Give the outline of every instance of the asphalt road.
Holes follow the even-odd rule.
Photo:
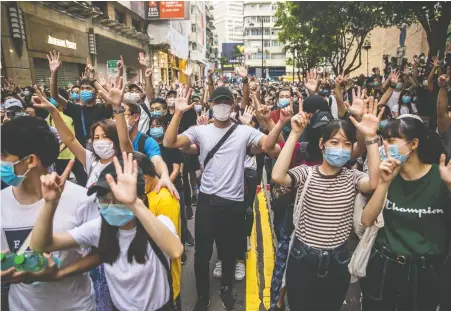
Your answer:
[[[252,251],[248,253],[246,265],[246,271],[247,275],[245,280],[235,283],[235,288],[237,299],[235,310],[240,311],[260,311],[267,310],[268,302],[267,294],[270,284],[270,278],[274,257],[274,244],[269,241],[273,238],[273,234],[269,224],[272,223],[270,209],[266,202],[264,194],[256,197],[255,212],[255,217],[253,235],[251,238]],[[182,268],[182,289],[181,294],[183,311],[191,311],[194,307],[197,297],[195,284],[194,265],[194,247],[187,247],[188,262]],[[210,311],[224,310],[218,292],[220,284],[220,280],[213,278],[212,274],[217,258],[216,250],[215,250],[210,263],[211,287],[211,300]],[[350,284],[349,290],[341,311],[360,311],[360,289],[358,283]],[[194,220],[188,220],[188,226],[194,236]],[[356,245],[351,242],[351,247]]]

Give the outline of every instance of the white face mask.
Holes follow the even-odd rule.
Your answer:
[[[141,94],[132,92],[126,92],[124,95],[124,102],[127,103],[131,103],[138,104],[140,102],[141,98]]]
[[[225,121],[229,119],[230,117],[232,106],[225,104],[215,104],[212,109],[213,109],[213,116],[216,120],[221,121]]]
[[[93,148],[95,153],[102,159],[107,160],[105,159],[110,159],[115,153],[114,146],[113,142],[108,140],[95,140],[93,143]]]
[[[202,105],[200,104],[195,104],[194,106],[194,110],[198,113],[202,112]]]
[[[172,108],[175,107],[175,98],[170,98],[167,100],[168,106],[168,107]]]
[[[428,87],[428,81],[426,80],[423,81],[423,86],[426,87]]]

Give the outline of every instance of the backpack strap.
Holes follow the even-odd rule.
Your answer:
[[[224,143],[231,135],[235,130],[238,126],[238,124],[234,124],[225,134],[218,142],[208,153],[205,159],[204,164],[204,169],[205,169],[209,161],[212,159],[215,154],[220,148]]]
[[[309,159],[309,155],[307,151],[307,148],[309,144],[309,142],[301,142],[300,145],[300,147],[297,153],[296,158],[296,163],[300,163],[302,159],[305,159],[306,161]]]
[[[142,133],[138,140],[138,151],[144,154],[145,154],[145,143],[147,139],[150,136],[148,136],[144,133]]]
[[[172,309],[173,309],[174,304],[174,300],[173,285],[172,276],[170,266],[166,257],[163,252],[157,245],[153,239],[148,234],[148,240],[154,252],[164,267],[165,271],[166,270],[169,288],[170,290],[170,297],[168,305],[172,306],[171,310]]]
[[[146,104],[143,102],[142,104],[141,102],[141,107],[148,116],[150,120],[152,117],[151,118],[151,114]]]

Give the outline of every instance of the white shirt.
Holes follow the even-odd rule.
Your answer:
[[[337,102],[335,96],[331,96],[332,100],[331,107],[331,112],[332,116],[336,119],[338,119],[338,107]]]
[[[9,303],[11,311],[38,311],[47,310],[70,311],[96,311],[95,299],[91,293],[91,283],[88,273],[84,273],[56,282],[43,282],[31,284],[12,284],[9,291]],[[32,230],[40,210],[44,203],[43,199],[31,205],[22,205],[16,200],[12,191],[13,187],[9,187],[1,190],[1,223],[0,230],[2,235],[1,240],[1,250],[17,251]],[[90,202],[86,194],[86,189],[67,181],[53,220],[53,232],[64,232],[77,227],[90,220],[99,217],[98,207]],[[53,256],[59,259],[61,267],[66,267],[80,259],[83,253],[82,249],[72,249],[65,251],[52,252]]]
[[[141,106],[141,113],[138,125],[138,131],[142,132],[143,133],[147,133],[150,127],[150,118],[149,116],[144,109],[143,110]],[[149,112],[150,110],[150,104],[147,98],[147,96],[144,101],[144,103],[148,108]]]
[[[95,157],[94,153],[88,150],[86,150],[86,162],[85,170],[88,175],[88,179],[86,184],[86,188],[88,189],[95,183],[96,183],[100,175],[104,168],[110,164],[111,162],[104,164],[100,162],[100,160]]]
[[[200,191],[207,194],[214,194],[226,199],[240,201],[244,201],[244,164],[247,147],[257,146],[259,141],[263,137],[263,133],[251,127],[242,125],[238,125],[236,129],[216,153],[204,169],[202,175]],[[226,128],[217,128],[213,123],[205,125],[192,126],[182,134],[189,138],[191,144],[196,143],[200,144],[200,155],[199,160],[203,163],[208,153],[225,134],[232,125]]]
[[[401,90],[397,91],[393,91],[391,96],[387,102],[386,104],[393,112],[393,106],[397,104],[398,103],[401,92]]]
[[[404,115],[405,114],[409,114],[409,108],[407,107],[408,106],[403,104],[402,103],[400,112],[398,116]],[[394,116],[395,111],[397,114],[400,106],[397,104],[395,104],[392,109],[392,115]],[[418,113],[418,111],[415,105],[416,104],[411,103],[412,111],[414,113]]]
[[[120,254],[118,258],[112,265],[104,263],[105,273],[113,304],[121,311],[153,311],[162,307],[168,302],[170,295],[170,291],[165,268],[149,244],[147,247],[147,261],[143,264],[138,264],[134,259],[132,263],[128,263],[128,249],[136,233],[136,228],[129,230],[118,230],[118,235],[120,250]],[[99,247],[99,243],[102,219],[100,217],[91,221],[69,231],[69,233],[79,245]],[[171,220],[165,216],[161,215],[157,217],[173,234],[177,235],[175,227]]]

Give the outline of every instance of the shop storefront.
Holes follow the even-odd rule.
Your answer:
[[[60,60],[63,63],[58,76],[58,82],[60,87],[64,87],[69,83],[75,84],[80,77],[86,64],[86,58],[89,56],[88,51],[88,36],[85,32],[76,31],[31,15],[26,15],[25,20],[25,27],[27,34],[27,45],[31,71],[31,75],[33,84],[49,84],[50,73],[47,55],[49,51],[54,50],[60,53]]]

